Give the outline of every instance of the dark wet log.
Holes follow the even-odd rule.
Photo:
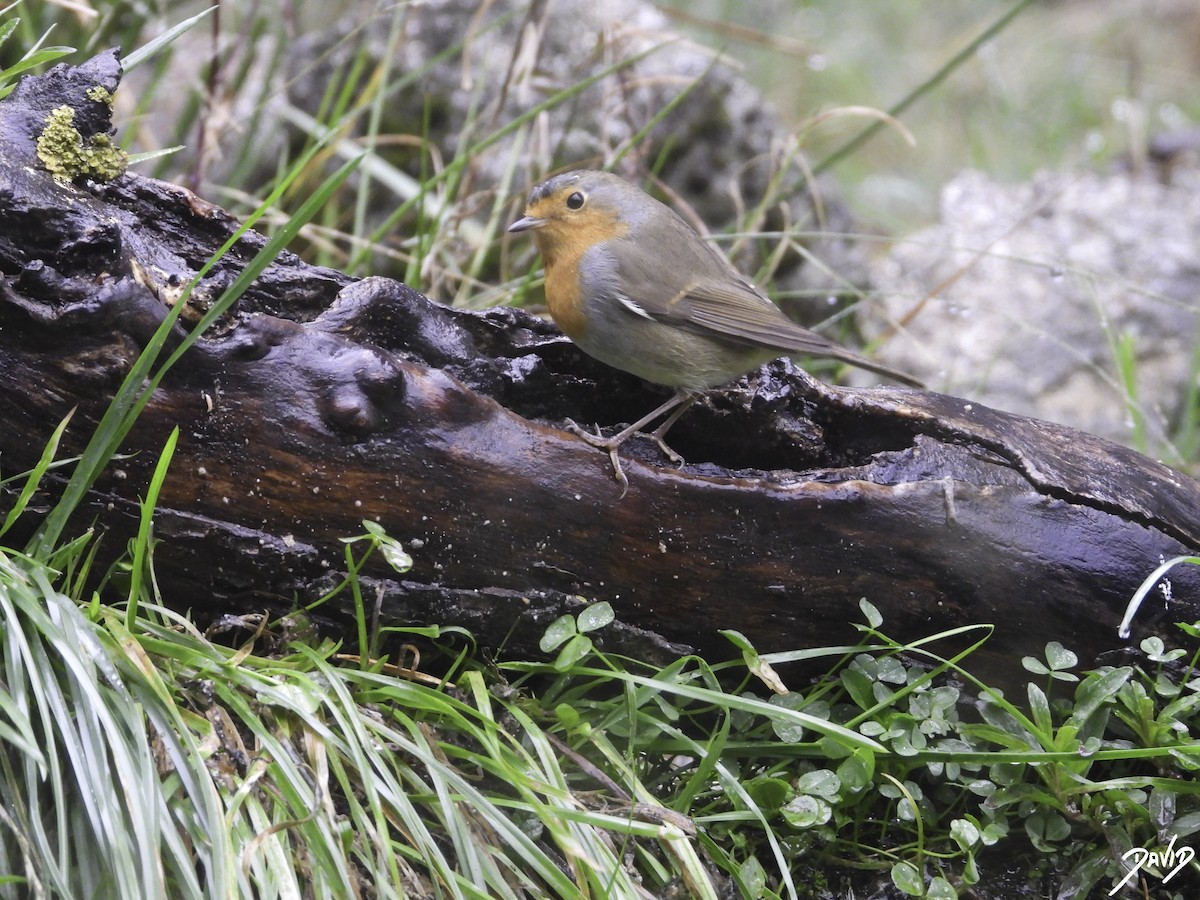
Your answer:
[[[549,620],[582,599],[611,601],[623,624],[607,638],[611,647],[662,657],[685,646],[725,654],[718,628],[740,629],[761,649],[789,649],[851,640],[860,596],[882,609],[889,633],[908,638],[967,623],[995,623],[996,631],[974,666],[1000,672],[1055,639],[1089,657],[1118,645],[1116,627],[1129,596],[1160,560],[1200,547],[1200,490],[1195,482],[1131,451],[1066,428],[982,408],[953,397],[901,389],[852,390],[826,387],[782,361],[696,405],[671,435],[688,464],[677,470],[648,442],[633,441],[623,453],[631,487],[624,499],[605,456],[562,429],[566,418],[612,425],[638,416],[662,398],[654,389],[587,359],[550,325],[517,309],[476,313],[444,308],[395,281],[354,279],[285,254],[261,277],[227,322],[200,341],[165,378],[106,478],[96,485],[78,523],[98,522],[113,553],[136,529],[137,501],[172,427],[182,434],[156,520],[156,570],[169,602],[206,617],[312,601],[343,571],[342,537],[362,533],[362,519],[376,520],[411,547],[416,566],[401,578],[380,563],[368,572],[383,622],[465,623],[486,643],[528,650]],[[230,216],[175,186],[128,174],[106,185],[57,185],[35,161],[32,141],[48,109],[65,102],[87,107],[86,127],[107,130],[106,114],[81,97],[92,83],[117,88],[116,57],[106,56],[29,82],[0,106],[0,405],[0,456],[6,477],[33,464],[56,423],[76,407],[63,453],[80,449],[137,352],[164,316],[168,299],[237,227]],[[1173,573],[1173,606],[1153,605],[1134,633],[1200,617],[1200,576],[1183,568]],[[208,275],[198,296],[213,298],[263,242],[251,233]]]

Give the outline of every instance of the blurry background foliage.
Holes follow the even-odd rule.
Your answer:
[[[901,234],[935,219],[938,191],[952,173],[971,166],[1005,180],[1024,180],[1040,168],[1139,160],[1149,133],[1190,127],[1200,120],[1200,7],[1191,0],[1047,0],[1035,3],[901,118],[919,142],[915,151],[888,131],[839,164],[835,173],[859,214]],[[887,109],[930,76],[1005,8],[995,0],[913,0],[883,4],[870,0],[757,0],[752,4],[723,0],[667,0],[658,4],[685,34],[739,62],[748,81],[763,90],[786,124],[798,124],[827,108],[850,105]],[[78,47],[81,57],[112,45],[132,49],[210,4],[188,0],[40,0],[18,4],[22,36],[0,50],[3,66],[53,25],[49,43]],[[224,85],[245,78],[252,63],[240,51],[275,34],[295,35],[318,31],[369,4],[305,0],[254,0],[248,3],[224,4],[220,56],[240,59],[240,70],[213,75],[209,57],[195,59],[196,82],[168,86],[171,104],[218,78]],[[854,121],[818,129],[807,138],[809,156],[819,159],[862,125]],[[140,138],[174,139],[195,146],[194,123],[203,101],[193,94],[179,114],[190,113],[174,135],[151,135],[129,129]],[[189,174],[167,164],[155,174],[182,181]],[[254,60],[254,65],[279,66],[279,58]]]
[[[919,143],[914,151],[889,132],[843,161],[835,172],[860,214],[903,234],[936,218],[938,191],[955,171],[975,167],[1003,180],[1022,181],[1040,169],[1139,161],[1149,134],[1195,126],[1200,120],[1200,8],[1193,0],[1049,0],[1033,4],[945,81],[901,116]],[[745,62],[745,77],[762,88],[786,119],[800,120],[823,108],[851,104],[888,109],[965,45],[1007,5],[990,0],[909,0],[903,3],[771,0],[750,4],[721,0],[680,0],[666,5],[680,20]],[[816,158],[842,138],[825,128],[812,135],[811,155]],[[698,20],[711,21],[701,31]]]

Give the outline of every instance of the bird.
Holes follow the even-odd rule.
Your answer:
[[[616,451],[624,442],[661,416],[667,418],[649,435],[675,464],[684,462],[663,440],[666,433],[701,394],[727,383],[779,356],[799,354],[832,358],[915,387],[924,386],[911,376],[864,357],[792,321],[675,211],[616,174],[578,168],[549,178],[532,189],[522,215],[507,228],[510,233],[530,233],[544,264],[544,289],[550,315],[563,332],[586,353],[609,365],[676,391],[668,401],[611,437],[594,434],[569,423],[572,431],[595,447],[607,450],[623,496],[629,485]]]

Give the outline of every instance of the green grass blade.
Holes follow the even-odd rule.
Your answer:
[[[127,623],[131,626],[136,617],[141,594],[143,577],[148,570],[147,564],[150,553],[151,531],[153,516],[179,436],[179,430],[176,426],[171,432],[160,456],[149,485],[147,495],[140,504],[139,528],[134,543],[134,552],[127,606]]]
[[[122,62],[123,70],[127,73],[134,70],[142,64],[152,58],[159,52],[214,12],[218,7],[212,6],[172,27],[161,35],[130,53]]]
[[[0,528],[0,537],[8,531],[27,507],[29,501],[38,489],[45,474],[51,467],[63,434],[74,413],[73,409],[57,426],[44,447],[38,462],[30,472],[20,493],[14,502]]]

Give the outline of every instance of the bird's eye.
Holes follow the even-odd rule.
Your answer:
[[[586,197],[583,193],[576,191],[569,195],[566,201],[567,207],[572,210],[578,210],[584,205]]]

